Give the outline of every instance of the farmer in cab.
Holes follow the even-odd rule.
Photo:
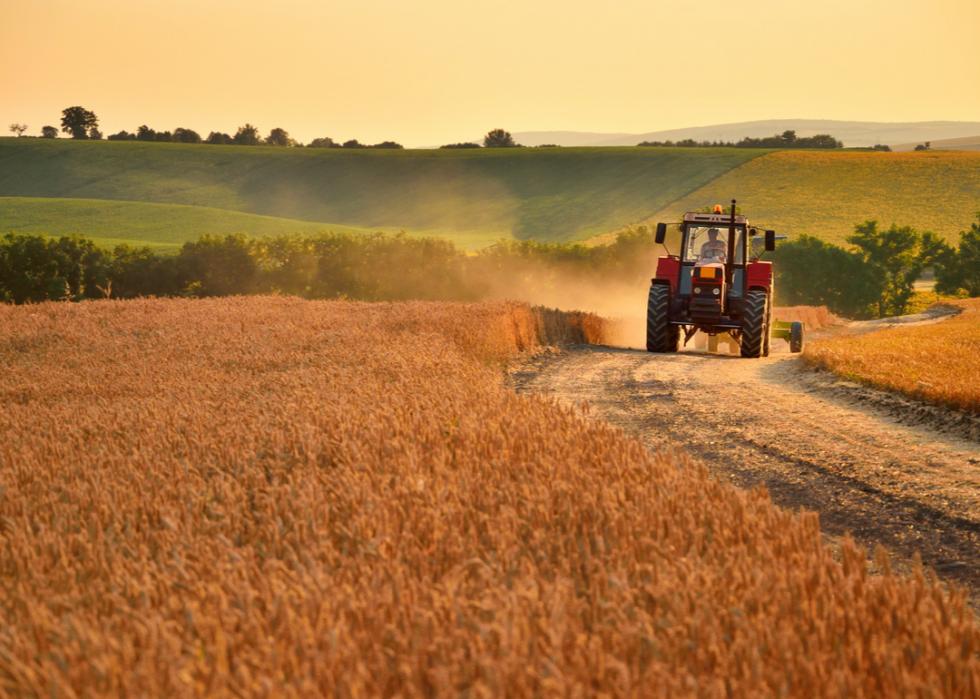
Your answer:
[[[725,263],[727,255],[727,250],[725,242],[719,239],[719,228],[711,228],[708,232],[708,236],[709,240],[702,245],[700,252],[700,261],[705,262],[716,262]]]

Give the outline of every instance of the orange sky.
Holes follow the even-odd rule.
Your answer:
[[[0,0],[0,126],[25,121],[34,134],[45,124],[57,125],[62,107],[79,104],[95,110],[106,133],[147,124],[161,130],[183,125],[201,131],[230,131],[249,120],[264,132],[279,125],[304,142],[321,135],[367,142],[394,139],[408,145],[433,145],[478,137],[489,129],[632,132],[755,119],[796,117],[889,121],[924,120],[980,120],[980,0],[790,0],[500,1],[488,3],[459,0],[279,0],[275,2],[199,0]]]

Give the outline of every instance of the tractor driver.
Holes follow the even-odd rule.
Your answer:
[[[714,262],[725,263],[727,256],[727,247],[725,242],[719,239],[719,228],[711,228],[708,232],[708,240],[701,247],[699,260],[703,262]]]

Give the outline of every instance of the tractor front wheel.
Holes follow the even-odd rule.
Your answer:
[[[755,358],[763,356],[765,340],[765,335],[770,331],[767,323],[768,303],[768,295],[764,290],[753,289],[747,293],[743,312],[742,329],[742,335],[740,349],[742,357]]]
[[[651,352],[676,352],[678,348],[679,336],[679,327],[669,323],[669,312],[670,290],[667,285],[659,284],[652,284],[649,293],[648,301],[646,342],[647,350]]]

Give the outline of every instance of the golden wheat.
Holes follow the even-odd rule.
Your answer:
[[[778,321],[787,322],[800,321],[805,324],[806,330],[812,331],[841,323],[841,319],[836,316],[825,306],[776,306],[773,310],[774,318]]]
[[[817,516],[779,510],[762,491],[743,492],[711,479],[704,468],[678,455],[653,456],[619,431],[544,399],[516,395],[503,387],[501,361],[570,332],[576,341],[598,341],[603,326],[593,317],[540,314],[520,305],[375,304],[254,298],[141,301],[0,307],[0,692],[14,695],[427,696],[776,696],[976,696],[980,689],[980,633],[961,593],[947,593],[922,570],[907,578],[868,575],[864,554],[847,544],[840,563],[821,542]]]
[[[815,366],[833,371],[845,377],[874,386],[907,394],[913,397],[974,412],[980,412],[980,318],[980,298],[949,302],[963,309],[958,316],[935,323],[906,327],[894,327],[859,335],[846,335],[811,344],[804,355],[806,360]]]

